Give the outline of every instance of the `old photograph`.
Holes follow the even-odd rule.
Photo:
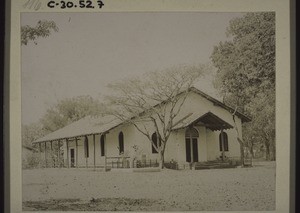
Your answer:
[[[22,211],[268,211],[275,210],[276,188],[275,86],[276,80],[275,51],[276,47],[275,12],[118,12],[86,13],[82,12],[56,13],[25,12],[20,14],[21,75],[22,193]]]

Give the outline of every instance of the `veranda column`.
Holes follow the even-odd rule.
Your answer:
[[[105,170],[106,172],[107,164],[107,151],[106,140],[106,136],[107,135],[103,134],[104,140],[104,158],[105,166]]]
[[[45,155],[45,168],[47,168],[47,153],[46,140],[44,143],[44,147],[45,151],[44,149]]]
[[[96,168],[96,155],[95,142],[95,134],[93,134],[93,139],[94,153],[94,171]]]
[[[78,139],[76,136],[75,140],[76,150],[76,166],[78,169]]]
[[[107,158],[105,154],[104,157],[104,170],[107,171],[106,169],[107,167]]]
[[[60,156],[60,140],[58,140],[58,167],[61,167]]]
[[[223,126],[221,129],[221,138],[222,152],[222,161],[224,161],[225,155],[224,139],[223,128]]]
[[[42,153],[41,148],[41,142],[39,142],[39,155],[40,157],[39,164],[40,169],[41,167]]]
[[[85,154],[86,164],[86,168],[88,168],[88,159],[89,149],[88,142],[89,144],[88,139],[88,138],[86,135],[84,139]]]
[[[67,166],[69,169],[69,141],[70,140],[66,139],[66,143],[67,155]]]
[[[54,164],[53,153],[53,148],[52,141],[50,141],[50,145],[51,153],[50,155],[52,164],[51,167],[54,167],[55,163]]]

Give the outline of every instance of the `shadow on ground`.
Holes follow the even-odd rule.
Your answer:
[[[79,199],[55,199],[44,201],[29,201],[23,202],[23,210],[26,211],[49,210],[52,211],[68,211],[72,210],[81,211],[121,211],[119,210],[126,211],[161,211],[165,210],[163,206],[163,200],[143,199],[117,198],[105,198],[95,199],[93,198],[89,201],[83,201]]]

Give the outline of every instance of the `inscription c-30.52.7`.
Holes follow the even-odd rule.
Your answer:
[[[101,9],[104,5],[103,1],[101,0],[66,0],[49,0],[46,2],[39,0],[26,0],[22,7],[25,9],[34,10],[36,11],[41,9],[44,8],[44,5],[42,4],[46,3],[46,7],[48,8],[55,9],[64,9],[79,8],[83,8],[92,9],[97,8]]]
[[[52,0],[47,3],[47,7],[52,8],[60,9],[77,8],[91,8],[89,9],[99,8],[101,9],[104,5],[103,1],[99,0],[93,0],[95,1],[90,0],[86,0],[68,1],[58,1]]]

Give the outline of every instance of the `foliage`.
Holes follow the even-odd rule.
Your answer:
[[[271,12],[260,12],[256,13],[248,13],[242,17],[233,19],[227,29],[227,33],[231,40],[219,43],[219,45],[215,46],[211,58],[218,70],[214,84],[225,97],[224,101],[228,104],[252,116],[252,122],[244,125],[245,129],[244,134],[245,141],[243,145],[252,148],[254,143],[264,143],[267,149],[271,146],[275,149],[275,13]]]
[[[275,93],[270,92],[266,94],[262,93],[249,104],[249,108],[253,110],[251,113],[253,118],[251,123],[245,124],[245,130],[244,137],[248,144],[247,146],[250,148],[250,151],[253,155],[253,146],[255,145],[264,144],[266,151],[266,159],[275,159],[275,100]]]
[[[22,144],[26,146],[32,147],[32,142],[37,139],[45,135],[47,132],[43,130],[43,129],[40,123],[31,123],[33,124],[26,125],[22,125]]]
[[[53,21],[41,20],[40,19],[35,27],[28,26],[30,25],[21,26],[21,44],[23,45],[27,45],[29,41],[34,41],[35,44],[37,44],[36,41],[37,38],[42,37],[44,38],[49,36],[51,34],[51,30],[55,31],[53,32],[58,32],[58,27],[57,27],[55,22]]]
[[[69,98],[60,101],[55,105],[49,108],[44,116],[40,120],[40,121],[35,123],[26,125],[22,125],[22,144],[29,147],[33,147],[32,142],[39,138],[40,138],[47,134],[63,127],[88,115],[94,116],[102,113],[103,105],[98,101],[89,96],[77,96],[79,97]],[[37,157],[34,152],[31,156],[27,156],[25,160],[31,168],[36,166],[36,161]],[[53,143],[53,153],[48,153],[48,158],[52,161],[57,158],[56,155],[58,148],[57,143]],[[43,152],[45,146],[41,146],[41,151]],[[34,149],[38,150],[39,148],[36,144]],[[63,150],[61,150],[61,154],[63,154]],[[42,166],[45,163],[41,163]],[[56,164],[59,162],[55,162]]]
[[[30,169],[37,168],[38,168],[41,162],[40,161],[40,157],[38,153],[33,153],[30,155],[28,155],[26,159],[23,159],[22,166],[23,169],[27,169],[32,168]]]
[[[79,97],[68,98],[60,101],[55,105],[49,108],[45,114],[40,121],[42,125],[44,130],[48,132],[52,132],[63,127],[84,117],[88,115],[97,115],[102,113],[103,105],[98,101],[89,96],[77,96]]]
[[[167,163],[164,164],[165,168],[177,170],[179,169],[178,163],[172,159],[171,160],[171,161]]]
[[[40,165],[40,161],[39,156],[36,151],[40,148],[36,145],[33,145],[32,142],[37,139],[45,135],[46,133],[39,124],[40,123],[32,123],[34,124],[26,125],[22,125],[22,132],[21,130],[22,137],[22,145],[23,149],[27,149],[23,147],[33,148],[31,149],[33,150],[25,152],[27,151],[22,150],[22,168],[25,169],[32,168],[36,168]]]
[[[140,77],[133,78],[112,84],[108,87],[116,94],[107,97],[110,107],[108,112],[123,121],[134,125],[137,130],[144,135],[160,155],[161,159],[161,166],[163,166],[165,147],[175,123],[173,119],[177,118],[191,86],[201,77],[205,70],[205,66],[183,66],[174,67],[161,71],[152,72]],[[153,129],[156,132],[158,140],[157,146],[152,140]]]
[[[140,159],[143,153],[143,150],[137,145],[135,144],[132,146],[133,152],[134,150],[133,155],[133,161],[137,159]]]

